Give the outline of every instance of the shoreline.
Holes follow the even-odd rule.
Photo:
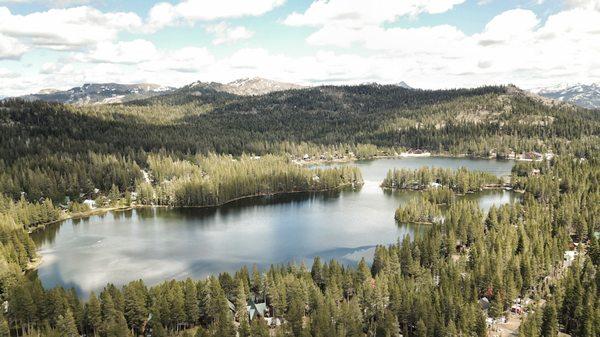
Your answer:
[[[37,270],[42,263],[43,261],[43,255],[38,253],[36,258],[30,261],[27,266],[23,272],[23,274],[27,274],[28,273]]]
[[[131,206],[112,207],[102,208],[98,208],[85,212],[81,212],[70,214],[63,213],[63,215],[59,219],[41,224],[27,230],[28,233],[31,234],[44,229],[48,226],[64,221],[72,219],[80,219],[103,214],[113,211],[123,211],[132,209],[136,206]]]
[[[292,191],[265,193],[261,193],[243,196],[228,200],[216,205],[189,206],[150,205],[132,205],[120,207],[100,208],[88,211],[65,216],[60,219],[40,225],[33,229],[28,231],[29,234],[42,230],[51,225],[58,224],[61,222],[72,219],[82,219],[97,215],[105,214],[109,212],[115,212],[146,208],[203,208],[207,209],[212,208],[218,208],[237,201],[247,199],[270,196],[274,196],[291,194],[310,193],[321,193],[338,190],[351,186],[362,186],[364,182],[358,183],[360,184],[350,183],[343,184],[336,187],[316,190]],[[43,255],[38,252],[38,256],[34,260],[30,261],[23,273],[25,274],[36,271],[42,263]]]
[[[348,183],[340,185],[339,186],[330,188],[313,190],[298,190],[275,192],[269,192],[259,193],[237,197],[217,204],[209,205],[194,205],[188,206],[166,205],[140,205],[132,206],[132,208],[145,208],[147,207],[152,208],[156,207],[173,208],[218,208],[237,201],[254,198],[272,196],[286,195],[306,193],[321,193],[333,191],[342,189],[347,187],[354,186],[362,186],[364,182],[358,184],[352,183]]]
[[[218,208],[237,201],[254,198],[292,194],[311,193],[323,193],[338,190],[352,186],[361,186],[365,183],[347,183],[335,187],[323,189],[311,190],[300,190],[263,193],[259,193],[237,197],[217,204],[207,205],[189,205],[185,206],[169,205],[153,205],[133,204],[126,206],[101,208],[97,208],[86,212],[82,212],[71,214],[66,214],[59,219],[39,225],[34,228],[28,230],[29,234],[45,229],[48,226],[53,225],[68,220],[89,218],[93,216],[105,214],[111,212],[126,211],[135,209],[150,208],[171,208],[175,209],[180,208],[194,208],[203,209]]]
[[[127,206],[101,208],[97,208],[86,212],[64,215],[59,219],[38,225],[34,228],[28,230],[29,234],[42,230],[47,226],[67,220],[72,219],[81,219],[114,211],[122,211],[140,208],[160,207],[171,208],[214,208],[221,207],[233,202],[246,199],[258,197],[279,195],[305,193],[320,193],[339,189],[353,185],[353,183],[348,183],[333,188],[314,190],[293,191],[262,193],[255,194],[237,197],[217,204],[209,205],[187,206],[161,205],[140,205],[136,204]],[[462,158],[486,160],[515,161],[520,161],[516,159],[474,156],[469,156],[466,154],[452,154],[443,152],[441,153],[431,153],[425,156],[420,154],[410,155],[404,155],[400,154],[392,155],[378,155],[368,158],[346,157],[345,158],[305,160],[301,159],[291,159],[292,162],[299,165],[320,165],[325,164],[348,163],[359,161],[412,158]],[[424,189],[397,189],[388,187],[380,186],[383,190],[393,191],[400,190],[406,190],[421,191]],[[481,190],[496,190],[505,189],[506,186],[486,186]],[[513,191],[522,193],[525,191],[519,191],[513,189]],[[363,182],[358,185],[363,185]]]
[[[330,159],[313,159],[307,160],[294,158],[290,161],[299,165],[314,165],[325,164],[348,163],[359,161],[364,161],[386,159],[403,159],[426,158],[445,158],[466,159],[487,160],[510,161],[522,161],[521,159],[515,158],[501,158],[493,157],[475,156],[464,154],[458,154],[454,155],[449,153],[431,153],[425,156],[417,154],[413,155],[378,155],[366,158],[349,157]]]
[[[393,219],[395,220],[397,225],[403,224],[414,225],[434,225],[435,222],[415,221],[401,221],[397,219]]]
[[[152,205],[132,204],[127,206],[123,206],[100,208],[93,209],[88,211],[70,214],[65,213],[59,219],[39,225],[32,229],[27,230],[29,234],[46,229],[46,227],[68,220],[89,218],[93,216],[105,214],[111,212],[115,212],[146,208],[170,208],[174,209],[193,208],[203,209],[218,208],[237,201],[254,198],[283,195],[288,195],[306,193],[321,193],[339,190],[349,187],[361,186],[364,185],[364,181],[357,183],[346,183],[335,187],[322,189],[310,190],[300,190],[258,193],[237,197],[217,204],[207,205],[186,206],[166,205]],[[433,157],[444,158],[463,158],[487,160],[503,160],[510,161],[515,159],[501,159],[486,157],[480,157],[468,156],[465,154],[453,155],[446,153],[434,153],[426,156],[420,155],[382,155],[365,158],[360,158],[352,157],[329,160],[318,159],[309,161],[292,159],[293,162],[299,165],[315,165],[324,164],[347,163],[363,160],[372,160],[414,158],[429,158]],[[30,262],[25,271],[25,273],[31,272],[37,270],[42,263],[43,256],[38,253],[38,257]],[[482,189],[504,189],[503,186],[486,187]],[[384,190],[403,190],[380,186]]]
[[[497,184],[493,185],[488,185],[482,186],[480,190],[474,191],[468,191],[465,193],[459,193],[452,190],[455,195],[459,196],[463,196],[469,194],[473,194],[484,191],[489,190],[493,191],[496,190],[513,191],[519,193],[524,193],[524,190],[515,190],[512,186],[508,185],[500,185]],[[423,192],[428,190],[430,188],[397,188],[385,186],[380,185],[379,187],[386,191],[408,191]]]

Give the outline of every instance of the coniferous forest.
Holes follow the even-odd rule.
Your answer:
[[[390,170],[382,183],[381,187],[392,189],[404,189],[425,190],[431,187],[442,187],[463,194],[465,193],[478,191],[486,187],[500,186],[502,183],[501,179],[490,173],[482,172],[474,172],[470,171],[465,168],[461,168],[455,171],[448,169],[423,167],[417,170],[398,169]]]
[[[108,337],[159,336],[454,336],[488,336],[488,318],[498,318],[509,312],[518,298],[532,301],[518,331],[520,336],[557,336],[559,331],[574,336],[600,336],[600,112],[537,100],[510,86],[438,91],[410,90],[393,86],[366,85],[349,87],[321,87],[244,97],[214,92],[191,93],[184,90],[126,104],[79,107],[11,99],[0,102],[0,297],[4,304],[0,319],[0,336],[85,336]],[[90,210],[85,202],[91,200],[100,208],[167,206],[217,206],[238,198],[286,192],[314,192],[363,184],[359,169],[348,167],[321,169],[297,164],[305,159],[368,158],[393,155],[413,149],[426,150],[435,154],[506,158],[512,153],[539,152],[556,154],[552,159],[517,163],[508,182],[499,181],[495,176],[475,171],[430,169],[392,171],[382,179],[382,187],[419,190],[420,197],[396,210],[396,219],[401,222],[427,223],[424,231],[413,239],[400,237],[396,244],[376,247],[373,263],[362,260],[356,267],[316,258],[312,265],[277,265],[265,270],[249,267],[199,280],[167,280],[151,287],[140,280],[121,286],[109,284],[100,292],[83,299],[72,289],[45,289],[39,280],[24,273],[40,258],[28,233],[49,223]],[[458,195],[500,185],[524,192],[521,201],[482,212],[476,203],[461,199]],[[269,327],[263,319],[248,319],[247,301],[264,302],[280,325]],[[566,266],[565,251],[573,252],[575,258]]]

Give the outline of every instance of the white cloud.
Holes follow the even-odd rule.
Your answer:
[[[167,85],[180,86],[197,80],[226,82],[241,77],[261,76],[291,82],[319,84],[324,83],[347,84],[375,81],[383,83],[395,83],[404,80],[417,87],[430,88],[469,87],[481,85],[514,83],[524,87],[536,87],[559,82],[588,82],[600,80],[600,11],[588,10],[590,2],[567,8],[543,19],[531,11],[523,9],[510,10],[499,14],[488,22],[481,32],[469,35],[452,25],[440,25],[411,28],[395,27],[392,22],[400,17],[443,10],[451,4],[434,8],[426,7],[426,2],[407,1],[414,5],[411,10],[395,9],[392,13],[340,11],[336,17],[330,12],[308,10],[302,14],[303,23],[316,27],[306,40],[311,50],[302,56],[252,46],[236,50],[228,55],[214,56],[208,47],[189,46],[178,49],[160,49],[148,40],[117,41],[116,37],[90,42],[84,49],[69,53],[68,63],[60,61],[42,66],[38,74],[30,75],[22,74],[18,79],[4,78],[0,82],[0,94],[31,92],[47,87],[68,87],[96,81],[129,82],[153,82]],[[243,39],[250,34],[233,33],[237,27],[222,23],[204,26],[214,37],[214,44]],[[161,25],[188,21],[178,12],[177,5],[166,4]],[[0,52],[3,39],[16,39],[0,32]],[[318,6],[326,6],[337,1],[332,0]],[[69,68],[60,64],[73,63]]]
[[[230,18],[236,18],[246,16],[260,16],[283,4],[286,0],[254,0],[250,1],[246,0],[184,0],[175,5],[165,2],[157,4],[150,10],[147,29],[152,30],[156,30],[169,25],[173,25],[183,23],[192,23],[196,21],[207,21]]]
[[[0,0],[0,4],[3,3],[42,3],[49,6],[54,7],[64,7],[68,6],[86,4],[91,2],[91,0]]]
[[[144,71],[148,71],[156,73],[178,72],[187,73],[200,73],[208,66],[215,62],[215,58],[206,48],[192,47],[186,47],[176,50],[164,52],[154,59],[140,64],[139,68]]]
[[[41,75],[42,74],[53,75],[73,75],[75,72],[75,68],[70,64],[60,64],[52,62],[48,62],[43,64],[40,70]]]
[[[481,45],[509,42],[520,38],[529,36],[539,24],[541,22],[531,10],[515,9],[503,12],[495,17],[486,25],[483,33],[479,35],[479,41]]]
[[[446,12],[455,6],[464,2],[466,0],[438,0],[434,1],[424,0],[373,0],[369,1],[359,0],[318,0],[313,2],[307,10],[303,13],[299,13],[295,12],[289,15],[284,21],[285,24],[293,26],[323,26],[340,25],[348,27],[358,28],[365,25],[378,25],[387,22],[395,22],[399,17],[406,16],[415,16],[422,13],[428,13],[433,14]]]
[[[308,44],[323,47],[333,46],[347,49],[353,52],[357,50],[372,51],[368,58],[363,59],[363,68],[371,69],[372,78],[381,78],[383,82],[405,80],[426,87],[442,87],[462,85],[471,86],[492,83],[515,83],[525,85],[541,84],[550,79],[557,81],[564,79],[585,81],[598,80],[597,70],[600,64],[600,12],[578,7],[551,15],[543,22],[533,11],[521,9],[510,10],[499,14],[489,21],[482,32],[471,35],[465,34],[457,28],[449,25],[413,28],[385,27],[377,22],[385,19],[362,20],[373,24],[356,25],[346,24],[326,24],[319,27],[306,40]],[[373,65],[376,59],[379,65]]]
[[[206,29],[207,32],[215,35],[215,39],[211,42],[216,45],[235,42],[251,38],[254,34],[253,32],[242,26],[230,26],[225,22],[221,22],[214,25],[207,26]]]
[[[19,74],[8,69],[4,68],[0,68],[0,78],[3,79],[14,78],[18,78],[19,76]]]
[[[25,15],[12,14],[8,8],[0,6],[0,33],[13,37],[37,47],[59,50],[72,50],[95,44],[101,41],[107,41],[115,39],[119,31],[126,30],[133,31],[141,28],[143,22],[136,14],[123,12],[105,13],[93,8],[84,6],[65,9],[53,9],[43,12],[36,12]]]
[[[159,53],[153,43],[149,41],[141,39],[137,39],[132,41],[120,41],[115,43],[107,41],[98,43],[92,50],[86,53],[79,53],[75,58],[80,61],[94,62],[99,63],[111,63],[134,64],[153,60],[159,57]]]
[[[8,36],[6,36],[0,33],[0,60],[5,59],[18,59],[27,51],[27,47],[16,39]]]
[[[573,8],[582,8],[592,10],[596,10],[600,11],[600,0],[565,0],[568,6],[569,6]]]
[[[355,29],[340,26],[324,27],[318,30],[307,38],[307,43],[318,46],[323,46],[352,47],[353,44],[359,44],[371,50],[384,51],[392,51],[397,54],[412,55],[418,53],[433,54],[446,53],[454,51],[450,47],[454,47],[465,39],[465,35],[455,27],[447,25],[439,25],[441,26],[411,28],[407,29],[401,28],[391,28],[385,29],[378,26],[367,26]]]

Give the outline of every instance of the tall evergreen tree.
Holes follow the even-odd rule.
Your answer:
[[[79,335],[75,321],[72,313],[69,308],[66,312],[65,316],[59,314],[57,325],[57,329],[61,336],[68,337],[79,337]]]

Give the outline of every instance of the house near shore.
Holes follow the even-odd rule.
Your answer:
[[[257,318],[261,318],[267,321],[268,325],[272,325],[272,323],[280,323],[280,321],[276,321],[270,318],[270,310],[266,303],[256,303],[251,300],[247,302],[246,308],[248,315],[249,321],[252,321]],[[228,306],[234,315],[236,311],[235,306],[232,302],[228,300]]]
[[[400,155],[400,157],[427,157],[431,156],[431,153],[427,151],[419,149],[410,149],[406,152],[402,152]]]
[[[247,311],[249,316],[249,320],[251,321],[255,318],[266,318],[270,316],[269,314],[269,310],[266,304],[267,303],[254,303],[254,301],[249,301],[249,303],[247,307]]]
[[[273,317],[266,317],[265,320],[268,326],[272,327],[276,327],[281,325],[282,323],[282,319]]]
[[[510,311],[518,315],[522,315],[525,311],[523,307],[519,304],[513,304],[511,307]]]
[[[482,310],[488,310],[490,306],[490,303],[488,299],[489,298],[483,297],[481,298],[480,298],[478,302]]]
[[[83,201],[83,204],[88,206],[91,209],[95,209],[96,207],[96,202],[94,200],[90,199],[87,199]]]
[[[544,158],[543,157],[541,153],[530,151],[532,152],[526,152],[521,155],[519,159],[525,161],[540,161]]]
[[[570,251],[565,251],[564,256],[564,266],[567,267],[571,266],[571,265],[577,256],[578,254],[579,253],[575,250],[568,250]]]

